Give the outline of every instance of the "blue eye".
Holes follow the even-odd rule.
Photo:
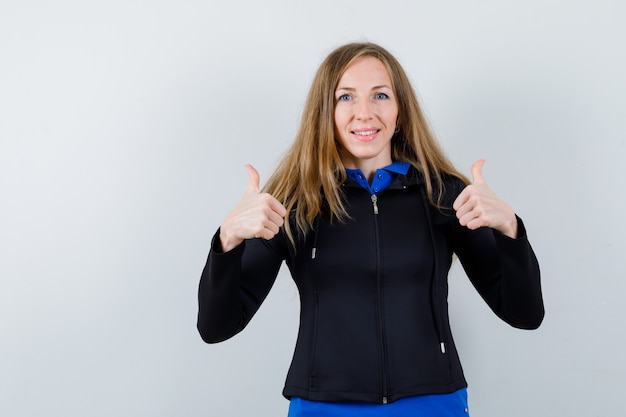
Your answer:
[[[387,94],[383,93],[377,93],[376,95],[375,93],[375,98],[379,100],[384,100],[389,99],[389,96]]]
[[[347,101],[351,100],[352,97],[348,94],[342,94],[344,95],[340,95],[337,100],[340,101]]]

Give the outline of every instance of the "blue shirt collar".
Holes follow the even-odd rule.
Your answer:
[[[385,167],[376,170],[376,172],[371,184],[369,184],[367,179],[360,169],[350,169],[346,168],[346,172],[349,178],[367,190],[372,194],[376,194],[388,187],[393,180],[395,174],[407,175],[411,163],[406,162],[396,161]]]
[[[410,167],[410,163],[408,162],[400,161],[396,161],[391,164],[387,166],[382,168],[384,170],[399,174],[406,175],[408,172]]]

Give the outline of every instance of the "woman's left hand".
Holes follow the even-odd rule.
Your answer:
[[[490,227],[499,231],[509,237],[513,238],[517,238],[517,220],[514,211],[492,191],[482,176],[482,167],[486,160],[482,159],[473,164],[471,168],[472,178],[472,184],[468,185],[459,195],[453,203],[453,207],[459,220],[460,224],[472,230],[482,227]]]

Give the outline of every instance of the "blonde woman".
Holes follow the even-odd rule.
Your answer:
[[[309,93],[298,135],[263,190],[259,190],[259,174],[249,165],[249,183],[240,202],[223,221],[212,242],[208,260],[199,283],[198,330],[207,344],[224,341],[244,329],[267,295],[284,260],[301,294],[301,323],[292,362],[282,394],[291,401],[288,416],[468,416],[466,383],[450,330],[447,306],[447,275],[455,253],[477,291],[499,317],[516,328],[533,329],[539,327],[544,315],[539,268],[521,220],[511,208],[491,191],[482,175],[482,160],[473,165],[471,182],[453,167],[431,133],[403,67],[386,49],[372,43],[351,43],[333,50],[318,69]]]

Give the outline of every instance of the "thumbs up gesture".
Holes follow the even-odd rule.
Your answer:
[[[482,227],[491,227],[512,238],[517,238],[517,221],[514,211],[491,190],[482,175],[482,168],[485,160],[481,159],[473,164],[471,168],[472,180],[472,184],[468,185],[459,195],[453,203],[453,207],[459,220],[460,224],[472,230]]]
[[[250,165],[245,165],[249,175],[248,185],[241,200],[233,210],[229,213],[220,226],[220,241],[224,252],[231,250],[246,239],[257,238],[271,239],[276,235],[283,224],[286,213],[286,209],[281,203],[268,193],[260,193],[259,189],[260,179],[259,175],[255,168]]]

